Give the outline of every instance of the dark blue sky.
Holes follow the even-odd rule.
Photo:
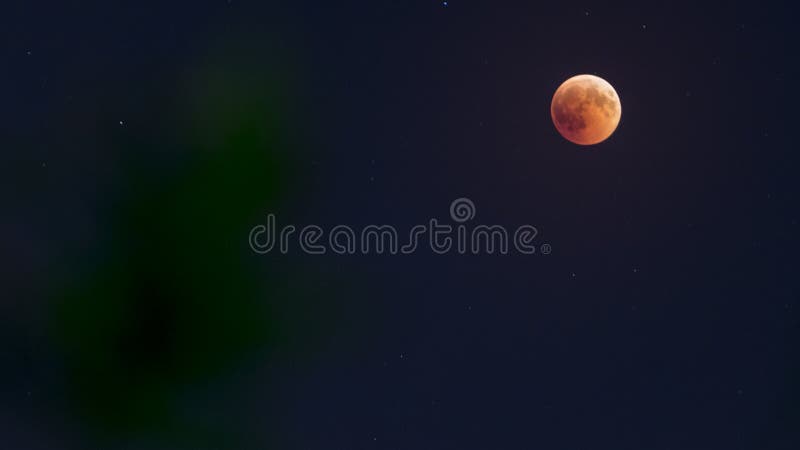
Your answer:
[[[1,252],[3,289],[0,294],[0,434],[12,449],[499,449],[795,449],[800,443],[800,262],[800,161],[796,149],[796,19],[788,2],[714,2],[537,4],[521,1],[266,2],[235,0],[180,2],[64,2],[29,0],[0,6]],[[283,223],[333,225],[390,224],[404,230],[433,218],[448,219],[451,200],[469,197],[477,207],[476,223],[536,226],[551,255],[286,255],[257,256],[247,251],[247,230],[274,212]],[[592,148],[577,147],[558,136],[549,116],[550,97],[565,78],[591,72],[612,83],[622,100],[622,122],[611,139]]]

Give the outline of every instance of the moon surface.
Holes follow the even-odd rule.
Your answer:
[[[605,79],[592,75],[585,74],[575,76],[562,83],[553,96],[551,107],[551,117],[556,128],[563,137],[572,142],[581,145],[593,145],[604,141],[609,138],[616,129],[620,121],[621,115],[621,105],[619,97],[613,87]]]

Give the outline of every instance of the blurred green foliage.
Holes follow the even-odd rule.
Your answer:
[[[197,430],[186,424],[177,412],[176,402],[183,390],[232,370],[249,356],[268,353],[280,337],[279,314],[274,311],[279,290],[266,284],[247,242],[248,231],[269,208],[287,201],[295,176],[292,161],[292,146],[286,136],[287,123],[281,113],[283,90],[262,71],[249,69],[240,71],[206,70],[195,74],[182,89],[174,112],[180,125],[174,130],[152,132],[129,139],[116,135],[101,144],[119,152],[123,171],[117,182],[119,189],[105,197],[111,205],[102,222],[108,233],[100,254],[87,261],[75,260],[76,275],[57,297],[53,326],[54,337],[63,350],[71,398],[83,419],[110,440],[144,434],[162,435],[170,448],[238,448],[235,435],[223,428]],[[178,163],[165,170],[157,168],[159,152],[177,156]]]

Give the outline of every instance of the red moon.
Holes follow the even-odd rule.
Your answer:
[[[566,80],[556,91],[551,102],[551,117],[556,128],[563,137],[572,142],[581,145],[593,145],[604,141],[609,138],[618,126],[621,116],[621,105],[619,97],[613,87],[608,82],[601,78],[593,75],[578,75]]]

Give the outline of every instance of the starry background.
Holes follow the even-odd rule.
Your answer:
[[[473,1],[265,2],[244,0],[73,2],[7,1],[0,8],[0,119],[1,140],[0,438],[7,449],[726,449],[796,449],[800,443],[800,240],[800,159],[796,151],[796,22],[790,2],[579,2]],[[451,200],[468,196],[477,206],[476,223],[536,226],[551,255],[342,256],[256,255],[247,249],[247,231],[272,211],[285,223],[321,225],[386,223],[405,229],[434,217],[446,220]],[[576,147],[559,137],[549,120],[549,100],[561,81],[577,73],[596,73],[614,85],[624,105],[621,126],[609,140],[593,148]]]

